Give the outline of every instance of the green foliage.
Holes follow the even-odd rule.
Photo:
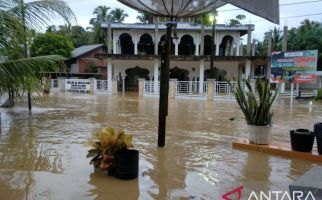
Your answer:
[[[153,23],[153,15],[150,14],[145,12],[139,12],[139,15],[137,17],[137,21],[138,19],[140,23],[145,24],[149,24]]]
[[[109,15],[110,15],[110,21],[114,23],[123,23],[123,22],[128,15],[123,9],[119,8],[115,8],[115,9],[111,11]]]
[[[53,33],[61,35],[66,37],[69,38],[70,41],[72,41],[74,47],[77,47],[75,48],[85,45],[92,44],[92,34],[94,33],[86,31],[83,27],[79,26],[61,25],[57,27],[53,25],[54,26],[48,26],[46,32],[49,33]]]
[[[320,88],[319,90],[318,88],[317,96],[313,98],[316,100],[322,100],[322,88]]]
[[[112,128],[105,128],[93,133],[92,136],[86,143],[91,149],[88,151],[87,158],[92,158],[90,162],[90,164],[95,164],[96,166],[101,165],[101,168],[104,168],[104,157],[107,156],[108,158],[107,157],[108,162],[111,162],[111,156],[113,156],[116,152],[133,147],[132,142],[132,135],[126,134],[125,134],[124,130],[116,130]]]
[[[72,43],[67,37],[60,35],[52,33],[44,33],[46,34],[41,34],[36,37],[33,42],[30,49],[31,50],[31,54],[32,56],[53,55],[60,55],[65,57],[69,57],[71,56],[71,52],[74,48]]]
[[[235,97],[244,115],[248,125],[263,126],[271,125],[272,121],[271,121],[273,113],[269,111],[275,99],[277,94],[277,89],[273,94],[270,89],[270,83],[268,79],[257,79],[256,84],[256,88],[258,95],[258,101],[253,91],[253,87],[252,89],[251,83],[248,78],[245,83],[247,89],[245,92],[239,79],[237,83],[237,87],[235,93]]]
[[[235,18],[236,19],[230,19],[227,23],[226,21],[227,25],[232,26],[237,26],[242,25],[242,20],[243,22],[246,18],[246,16],[242,14],[238,14]]]

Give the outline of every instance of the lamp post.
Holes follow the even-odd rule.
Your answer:
[[[161,58],[160,94],[159,111],[158,147],[163,147],[165,143],[166,118],[168,113],[168,100],[169,78],[170,55],[171,51],[171,42],[172,40],[171,35],[173,30],[176,26],[176,19],[183,17],[188,17],[199,16],[223,5],[230,3],[238,7],[244,8],[254,14],[261,16],[274,22],[278,22],[278,17],[279,13],[278,10],[279,0],[250,0],[246,1],[228,0],[188,0],[190,1],[182,0],[117,0],[120,2],[130,7],[140,11],[146,12],[153,15],[169,18],[171,20],[166,25],[167,28],[166,33],[166,39],[164,49]]]
[[[213,79],[215,78],[214,69],[214,54],[215,38],[215,26],[216,22],[215,17],[215,11],[214,14],[209,17],[209,21],[212,22],[212,33],[211,48],[211,52],[210,69],[210,78]]]

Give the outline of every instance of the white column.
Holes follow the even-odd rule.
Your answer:
[[[293,102],[294,88],[294,84],[292,81],[291,86],[291,93],[290,97],[291,99],[290,100],[292,104]]]
[[[159,62],[158,59],[154,59],[154,93],[157,94],[158,94],[158,87],[159,79],[158,81],[159,73],[159,68],[158,70],[159,66]]]
[[[122,92],[125,92],[125,76],[126,75],[122,76]]]
[[[178,41],[174,41],[175,47],[175,55],[178,56],[178,48],[179,42]]]
[[[215,43],[216,43],[215,55],[218,56],[219,56],[219,49],[220,43],[218,39],[217,38]]]
[[[157,55],[158,55],[159,51],[158,53],[159,36],[159,31],[158,27],[159,21],[159,17],[154,16],[156,17],[152,18],[154,19],[155,26],[154,41],[154,54]]]
[[[198,56],[199,56],[199,45],[201,44],[195,44],[195,55]]]
[[[200,94],[204,92],[203,90],[204,76],[204,59],[201,59],[200,61],[199,76],[199,92]]]
[[[117,42],[116,37],[113,37],[113,54],[116,54],[117,52]]]
[[[299,83],[296,83],[296,90],[298,96],[299,94]]]
[[[245,67],[245,77],[246,79],[251,77],[251,61],[250,60],[246,60]]]
[[[240,55],[240,35],[238,32],[235,38],[236,42],[236,44],[235,55],[238,56]]]
[[[134,41],[134,55],[137,55],[138,53],[138,43],[136,39]]]
[[[110,92],[112,92],[112,59],[110,58],[108,58],[107,70],[107,74],[108,90]]]
[[[246,55],[249,56],[251,55],[251,44],[252,40],[251,42],[252,38],[252,29],[251,25],[248,26],[247,37],[247,51]]]

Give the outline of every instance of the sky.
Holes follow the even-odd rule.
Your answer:
[[[280,0],[280,24],[278,25],[271,23],[264,19],[251,14],[245,11],[241,10],[225,11],[235,9],[237,8],[229,4],[217,9],[218,13],[217,20],[219,24],[225,24],[229,19],[234,18],[237,14],[242,14],[246,15],[246,19],[243,23],[250,23],[255,25],[255,30],[253,33],[253,37],[261,41],[264,37],[264,33],[275,27],[280,27],[281,31],[286,24],[289,28],[300,26],[301,21],[305,19],[316,20],[314,21],[322,22],[322,0]],[[77,24],[82,26],[85,28],[89,26],[89,20],[94,17],[93,11],[97,6],[104,5],[110,7],[111,9],[118,8],[122,8],[130,16],[125,19],[124,23],[133,23],[137,22],[136,15],[137,17],[138,12],[120,3],[116,0],[66,0],[76,16],[77,20]],[[64,22],[56,19],[55,24],[64,24]],[[311,16],[302,16],[304,15],[313,15]],[[284,5],[286,4],[294,4],[292,5]]]

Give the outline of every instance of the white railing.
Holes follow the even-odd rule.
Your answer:
[[[147,94],[159,94],[160,88],[160,82],[158,82],[158,85],[155,89],[155,86],[154,81],[144,81],[143,85],[144,89],[144,93]]]
[[[199,81],[177,81],[176,90],[176,94],[184,95],[185,94],[193,95],[198,94],[203,94],[207,92],[208,87],[207,82],[203,82],[203,91],[199,92]]]
[[[96,80],[96,90],[99,91],[107,91],[108,89],[108,81],[106,80]]]
[[[214,83],[214,87],[213,96],[216,97],[234,97],[234,93],[236,89],[237,86],[237,82],[231,82],[229,83],[225,81],[217,81],[215,82]],[[243,82],[241,83],[242,88],[245,88],[245,83]]]

